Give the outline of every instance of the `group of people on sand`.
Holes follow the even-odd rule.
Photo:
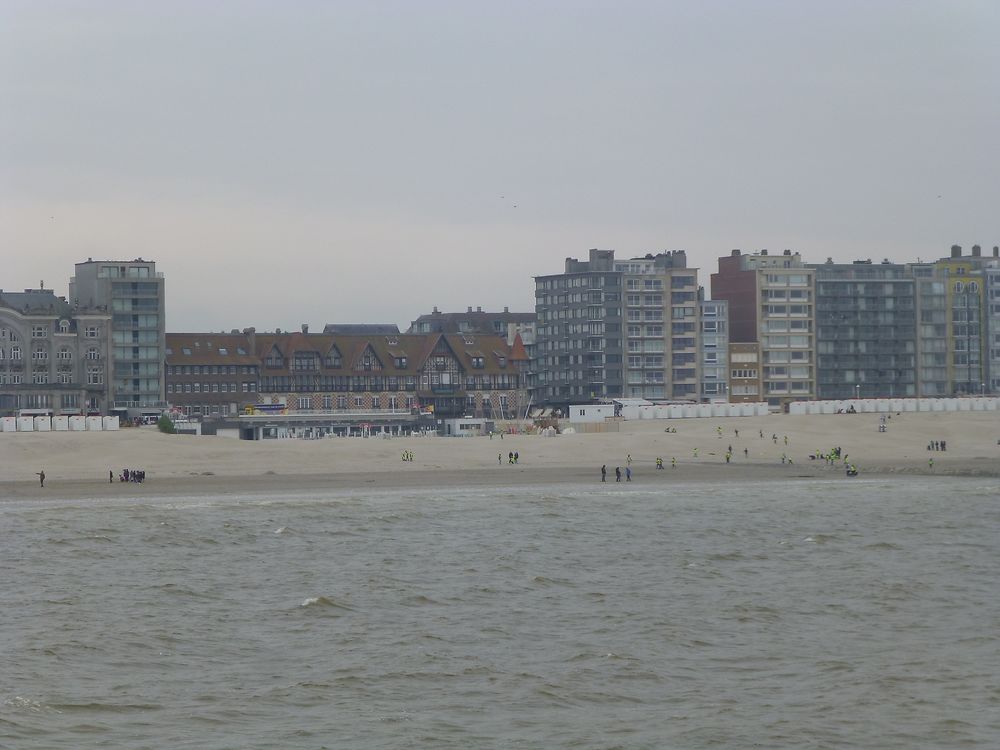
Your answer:
[[[401,460],[405,462],[412,462],[414,459],[414,455],[413,451],[408,450],[404,450],[401,455]]]
[[[632,482],[632,472],[631,468],[632,462],[631,454],[627,454],[625,464],[624,474],[626,482]],[[616,482],[622,482],[623,471],[619,465],[614,468],[615,474]],[[607,482],[607,464],[601,466],[601,482]],[[657,457],[658,468],[662,468],[662,460]]]
[[[118,478],[120,482],[142,483],[145,479],[145,470],[140,470],[123,468]],[[109,483],[113,483],[114,477],[113,471],[109,471]]]
[[[508,463],[513,465],[518,463],[519,459],[519,453],[516,451],[512,451],[508,453]],[[498,464],[503,464],[503,455],[498,453]]]

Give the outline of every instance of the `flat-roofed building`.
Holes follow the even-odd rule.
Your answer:
[[[730,341],[736,343],[759,343],[761,396],[771,407],[787,408],[788,402],[814,399],[816,395],[816,361],[814,331],[814,271],[803,263],[800,254],[787,249],[780,255],[771,255],[765,250],[752,254],[744,254],[735,249],[730,256],[719,259],[719,271],[711,275],[711,298],[729,301]]]
[[[132,260],[86,261],[75,265],[75,273],[69,284],[70,303],[85,309],[99,307],[111,312],[111,333],[109,387],[113,411],[129,417],[159,413],[166,406],[163,373],[165,358],[165,287],[163,274],[156,271],[155,262],[139,258]]]
[[[837,264],[829,260],[823,264],[809,265],[815,271],[815,290],[817,398],[830,400],[863,397],[917,397],[916,289],[914,281],[906,265],[886,262],[857,261],[847,264]]]

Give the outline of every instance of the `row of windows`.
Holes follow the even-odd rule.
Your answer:
[[[18,360],[22,359],[22,347],[14,345],[7,349],[0,346],[0,360],[9,359],[14,360]],[[49,349],[39,346],[32,349],[32,359],[35,361],[47,361],[49,358]],[[56,359],[63,361],[71,361],[73,357],[72,351],[69,348],[63,347],[56,352]],[[99,349],[93,347],[86,350],[85,357],[88,360],[101,360],[101,355]]]
[[[256,392],[257,388],[256,382],[252,381],[247,381],[240,383],[233,382],[225,383],[214,382],[212,383],[179,383],[175,384],[169,383],[166,386],[166,393],[207,393],[211,392],[216,393],[238,393],[241,387],[243,393]]]
[[[256,374],[257,368],[253,366],[221,365],[168,365],[166,368],[166,375],[213,375],[218,374],[222,375],[227,374]]]
[[[32,372],[30,382],[36,385],[46,385],[52,382],[61,385],[69,385],[75,382],[70,372],[61,372],[55,373],[55,381],[50,380],[50,373],[44,370]],[[18,372],[10,372],[0,371],[0,384],[20,385],[27,382],[24,375]],[[104,383],[104,374],[101,368],[89,368],[86,374],[86,384],[91,385],[100,385]]]

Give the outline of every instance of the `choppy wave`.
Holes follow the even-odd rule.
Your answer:
[[[675,485],[666,495],[636,486],[608,494],[587,487],[545,488],[535,499],[503,490],[434,490],[199,499],[107,507],[0,505],[4,544],[0,545],[0,748],[158,747],[246,748],[385,747],[483,748],[682,747],[992,748],[1000,745],[1000,729],[989,717],[999,701],[1000,638],[989,624],[1000,620],[995,574],[1000,565],[1000,522],[995,489],[978,480],[870,481]]]

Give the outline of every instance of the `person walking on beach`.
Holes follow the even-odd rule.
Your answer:
[[[626,460],[627,466],[631,466],[632,461],[630,453],[628,454],[627,455]]]
[[[727,451],[725,455],[725,460],[728,465],[729,463],[732,455],[731,451]]]
[[[621,480],[621,468],[616,466],[615,470],[616,478],[616,482],[620,482]]]
[[[631,470],[630,466],[626,466],[626,480],[627,482],[631,482]]]
[[[109,483],[113,483],[114,479],[114,475],[113,470],[109,470]]]
[[[696,458],[698,457],[698,448],[696,447],[694,448],[693,449],[693,457]]]
[[[44,470],[41,471],[36,474],[39,476],[40,482],[40,487],[44,487],[45,475]]]
[[[601,470],[601,480],[602,482],[606,482],[606,476],[607,472],[606,465],[602,465]]]
[[[929,458],[928,461],[929,470],[933,471],[933,467],[934,463],[933,458]],[[42,478],[44,481],[44,475],[43,473]]]
[[[502,454],[500,453],[498,453],[498,464],[501,465],[502,465]]]
[[[676,467],[676,458],[672,456],[671,461],[672,469],[675,469]]]
[[[746,459],[748,456],[748,449],[746,448],[744,448],[744,455]]]

